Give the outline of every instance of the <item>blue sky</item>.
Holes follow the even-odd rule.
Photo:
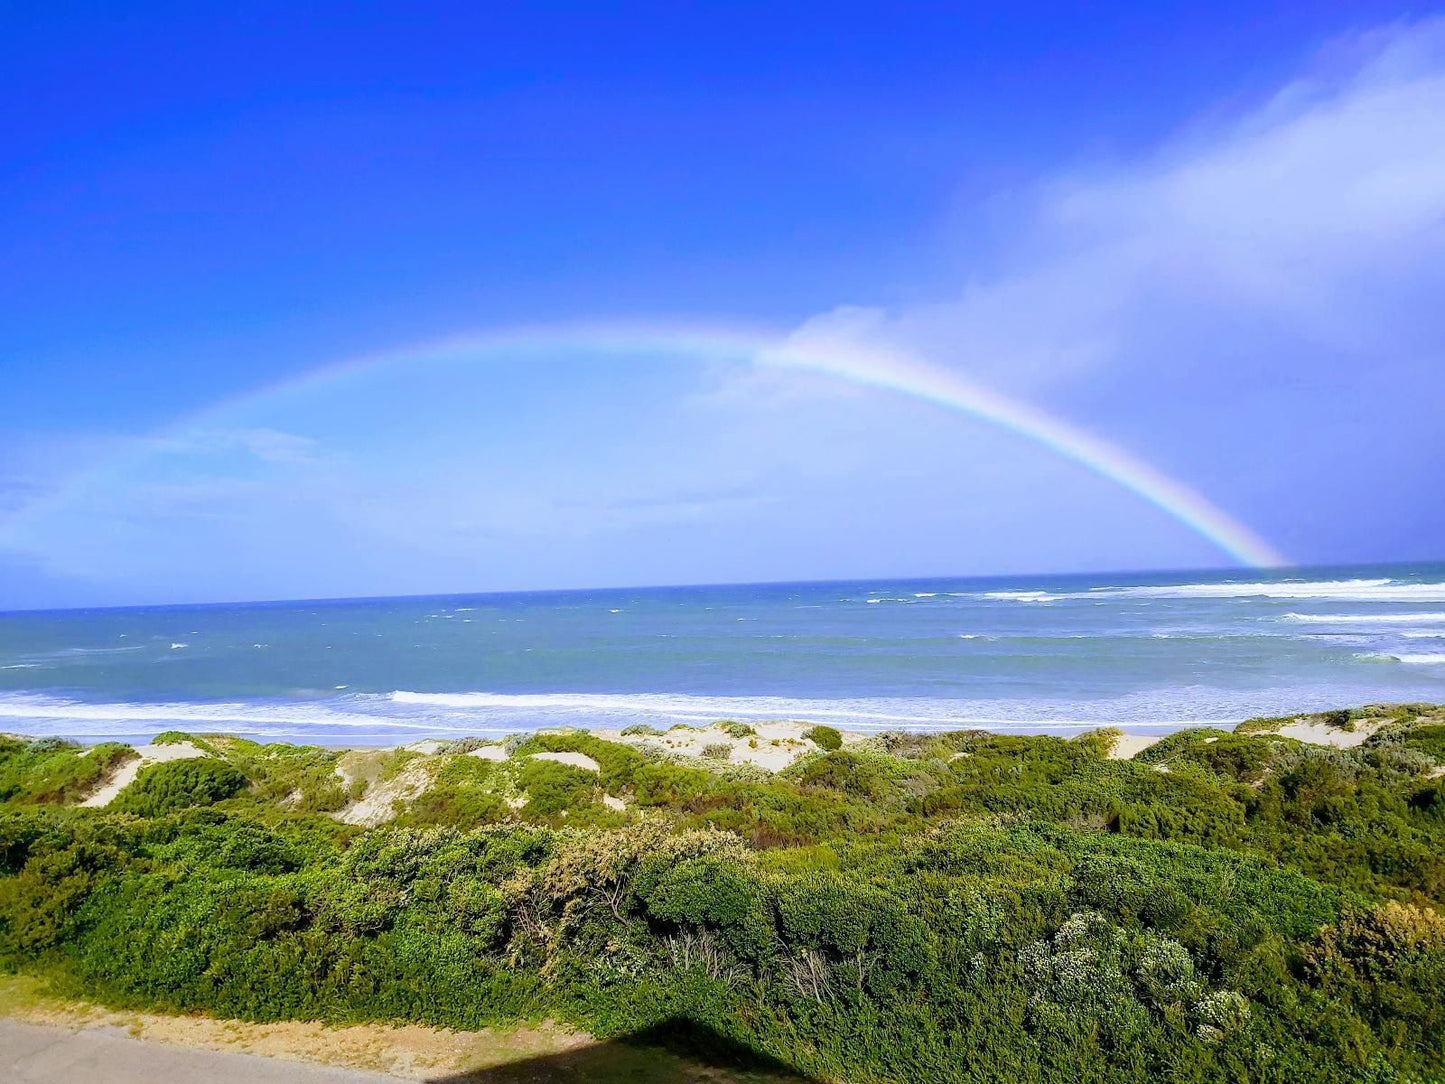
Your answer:
[[[1202,566],[1230,557],[1159,509],[1033,441],[923,400],[731,357],[562,347],[454,359],[410,346],[497,329],[612,322],[751,329],[751,335],[908,355],[1089,432],[1169,475],[1300,563],[1441,557],[1445,504],[1436,496],[1445,450],[1445,28],[1422,6],[1365,4],[849,5],[729,5],[670,12],[656,6],[296,5],[251,4],[224,14],[185,5],[53,4],[0,14],[0,94],[19,107],[0,117],[0,607],[740,580]],[[334,380],[293,381],[318,367],[392,350],[403,359]]]

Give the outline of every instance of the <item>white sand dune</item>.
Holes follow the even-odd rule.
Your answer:
[[[540,752],[532,755],[531,759],[544,760],[556,762],[595,772],[600,772],[600,765],[595,759],[579,752]]]
[[[688,727],[670,730],[660,735],[626,735],[614,730],[593,731],[598,738],[640,747],[647,746],[683,756],[703,757],[708,747],[728,746],[727,763],[751,764],[772,772],[782,771],[804,754],[816,751],[817,747],[802,735],[815,724],[805,721],[781,720],[749,724],[756,733],[734,738],[719,723],[703,728]],[[843,734],[845,744],[864,739],[862,734]]]
[[[1156,735],[1146,735],[1123,733],[1117,737],[1109,753],[1109,758],[1116,760],[1131,760],[1139,753],[1160,741],[1162,736]]]
[[[1277,732],[1280,736],[1293,738],[1303,742],[1340,748],[1350,748],[1362,745],[1384,722],[1361,721],[1356,721],[1352,729],[1346,730],[1340,727],[1332,727],[1320,722],[1296,722],[1280,727]]]
[[[334,815],[340,822],[365,827],[376,827],[392,819],[396,814],[397,803],[409,804],[425,793],[432,783],[432,768],[427,759],[422,758],[406,765],[392,778],[371,783],[363,796]]]

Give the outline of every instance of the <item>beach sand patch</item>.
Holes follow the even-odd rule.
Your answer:
[[[532,759],[553,761],[586,770],[600,773],[600,765],[595,759],[580,752],[541,752],[532,755]]]
[[[1121,733],[1116,738],[1108,754],[1110,760],[1132,760],[1136,755],[1160,741],[1162,736]]]
[[[593,731],[594,736],[605,740],[680,756],[711,760],[718,763],[750,764],[774,773],[784,770],[801,757],[816,750],[816,746],[802,737],[815,724],[807,721],[779,720],[749,723],[750,733],[728,733],[736,724],[721,721],[705,727],[681,726],[662,733],[626,734],[613,730]],[[728,746],[728,757],[704,756],[708,747]],[[864,735],[844,733],[844,746],[864,739]]]
[[[432,767],[428,759],[419,759],[408,764],[391,778],[370,783],[366,792],[362,797],[334,815],[340,822],[365,827],[375,827],[394,819],[398,814],[398,808],[416,800],[430,787],[432,780]],[[338,763],[338,773],[342,767]]]
[[[1386,720],[1354,720],[1351,728],[1347,729],[1322,722],[1295,722],[1280,727],[1275,733],[1304,742],[1341,748],[1353,748],[1361,745],[1377,730],[1385,724]]]

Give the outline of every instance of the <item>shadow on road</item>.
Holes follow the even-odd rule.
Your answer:
[[[559,1053],[542,1055],[501,1066],[430,1078],[428,1084],[663,1084],[673,1082],[694,1082],[712,1084],[809,1084],[806,1080],[775,1059],[761,1055],[703,1025],[677,1018],[626,1036]]]

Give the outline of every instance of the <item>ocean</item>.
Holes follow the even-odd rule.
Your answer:
[[[0,732],[137,742],[168,728],[337,745],[390,743],[427,737],[486,736],[559,725],[597,728],[777,718],[809,719],[855,730],[971,728],[1065,735],[1108,724],[1144,734],[1273,714],[1384,702],[1445,701],[1445,564],[1252,572],[1156,573],[655,588],[0,613]]]

